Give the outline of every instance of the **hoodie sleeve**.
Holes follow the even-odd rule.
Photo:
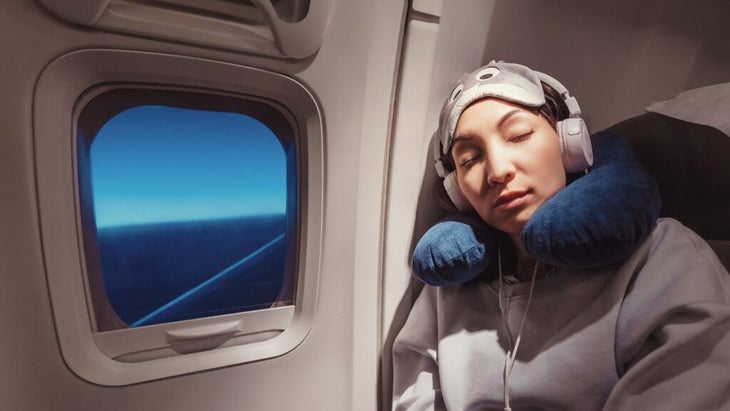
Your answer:
[[[393,348],[393,411],[399,411],[446,410],[441,394],[439,377],[437,351],[438,337],[436,310],[436,288],[425,286],[415,303],[404,326],[396,338]]]
[[[617,322],[615,354],[619,380],[609,396],[605,409],[610,410],[658,409],[667,410],[711,410],[730,409],[730,276],[707,244],[693,232],[674,220],[662,220],[653,233],[649,245],[639,257],[645,260],[639,264],[632,281],[628,286]]]

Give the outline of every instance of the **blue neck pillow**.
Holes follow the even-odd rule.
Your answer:
[[[541,261],[559,267],[594,268],[618,263],[626,259],[648,236],[655,224],[661,210],[661,200],[657,183],[634,158],[632,148],[619,137],[604,131],[592,135],[594,163],[588,174],[578,177],[542,205],[523,227],[521,238],[527,252]],[[452,286],[464,284],[478,277],[485,272],[496,252],[496,232],[477,217],[465,214],[453,214],[432,227],[421,238],[415,248],[412,259],[412,269],[415,277],[428,284],[438,286]]]

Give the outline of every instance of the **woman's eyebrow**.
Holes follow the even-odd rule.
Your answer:
[[[472,138],[471,136],[465,135],[457,135],[459,136],[455,136],[452,142],[452,147],[456,145],[458,143],[464,141],[471,140]]]
[[[518,109],[514,109],[504,114],[498,121],[496,127],[498,128],[502,126],[505,122],[515,115],[521,112],[522,111]]]
[[[524,110],[517,109],[513,109],[506,113],[497,121],[496,128],[502,127],[509,119],[518,114]],[[459,142],[472,139],[472,137],[467,134],[455,136],[452,142],[452,147],[456,145]]]

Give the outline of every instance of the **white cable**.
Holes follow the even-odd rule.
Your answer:
[[[499,283],[498,293],[499,307],[501,314],[503,323],[508,339],[508,350],[506,354],[503,379],[504,392],[503,390],[505,408],[504,411],[511,411],[509,396],[509,378],[514,364],[521,339],[522,332],[533,294],[537,271],[540,261],[536,261],[532,276],[528,299],[520,324],[516,340],[512,350],[512,338],[506,318],[506,314],[502,304],[503,278],[501,258],[501,249],[498,248],[498,261]]]

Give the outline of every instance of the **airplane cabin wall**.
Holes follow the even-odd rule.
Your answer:
[[[275,59],[221,49],[154,40],[141,36],[127,36],[64,23],[51,16],[35,1],[7,0],[0,6],[1,48],[4,62],[0,67],[2,120],[0,124],[0,208],[0,318],[4,329],[0,344],[0,409],[17,411],[54,410],[291,410],[369,410],[376,409],[378,352],[378,279],[380,251],[380,223],[387,139],[406,3],[390,0],[337,2],[321,49],[312,56],[301,60]],[[126,386],[108,387],[90,383],[73,374],[64,362],[57,339],[45,270],[37,202],[35,166],[33,140],[33,97],[36,80],[46,65],[66,52],[91,48],[126,49],[184,55],[269,69],[299,79],[314,93],[322,109],[324,122],[324,230],[316,318],[312,330],[301,345],[281,357]]]

